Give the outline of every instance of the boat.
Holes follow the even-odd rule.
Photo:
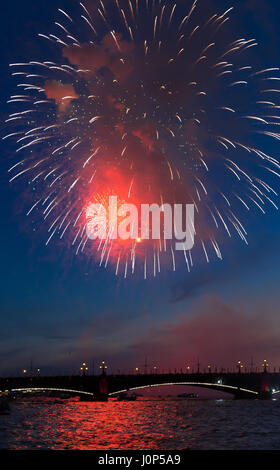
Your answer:
[[[95,395],[97,396],[83,395],[81,393],[79,400],[79,401],[84,402],[107,402],[108,400],[108,396],[106,395]]]
[[[194,393],[185,393],[177,395],[177,398],[182,398],[191,399],[198,398],[198,395]]]
[[[117,399],[119,401],[136,401],[137,397],[135,394],[130,395],[126,393],[123,393],[119,395]]]

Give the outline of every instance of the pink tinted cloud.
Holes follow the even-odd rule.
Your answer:
[[[76,99],[80,96],[76,94],[73,86],[70,84],[63,84],[55,80],[47,80],[44,87],[46,96],[51,99],[54,99],[59,108],[60,111],[64,111],[74,98]]]
[[[234,367],[237,361],[241,360],[248,366],[253,355],[256,366],[260,366],[264,358],[268,359],[273,367],[280,368],[280,357],[279,344],[280,324],[272,311],[270,314],[265,311],[253,314],[239,311],[217,298],[209,298],[204,300],[201,306],[194,312],[189,312],[179,317],[173,322],[165,323],[155,328],[146,336],[135,342],[132,348],[136,356],[147,355],[163,367],[173,367],[184,368],[188,363],[194,366],[199,358],[204,368],[209,364],[219,367]]]
[[[72,46],[63,49],[63,56],[69,60],[71,64],[75,65],[83,69],[88,70],[93,74],[104,67],[110,70],[116,79],[123,81],[132,72],[133,68],[131,64],[130,65],[127,59],[130,51],[133,47],[132,43],[122,40],[121,35],[115,33],[114,38],[111,34],[107,34],[103,39],[100,45],[86,44],[82,44],[79,48]],[[126,61],[122,60],[124,55],[126,56]]]

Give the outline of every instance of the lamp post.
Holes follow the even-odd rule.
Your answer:
[[[269,365],[266,359],[264,359],[262,366],[264,370],[264,373],[267,373],[267,370]]]
[[[89,370],[86,363],[84,362],[83,362],[80,368],[81,375],[83,376],[88,375],[88,370]]]
[[[105,375],[106,371],[108,368],[108,367],[105,363],[105,361],[102,361],[101,366],[100,364],[99,369],[101,369],[103,375]]]
[[[243,365],[241,361],[238,361],[237,363],[238,373],[241,373],[242,371]]]

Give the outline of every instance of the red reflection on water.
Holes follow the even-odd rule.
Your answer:
[[[135,402],[120,402],[113,400],[104,403],[68,402],[52,402],[48,400],[18,404],[14,404],[19,417],[13,417],[17,422],[8,442],[8,448],[18,449],[31,448],[50,449],[109,450],[132,449],[145,450],[171,448],[175,449],[184,448],[183,443],[178,444],[180,440],[193,440],[192,427],[186,422],[192,415],[191,411],[183,408],[179,401],[157,401],[144,398]]]

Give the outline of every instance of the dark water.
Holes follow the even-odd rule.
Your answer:
[[[131,450],[135,449],[156,450],[207,449],[280,449],[280,401],[272,401],[196,400],[169,400],[159,401],[143,399],[136,402],[118,402],[98,403],[68,402],[56,403],[49,401],[41,403],[37,401],[12,403],[11,415],[0,415],[0,449],[54,449]]]

